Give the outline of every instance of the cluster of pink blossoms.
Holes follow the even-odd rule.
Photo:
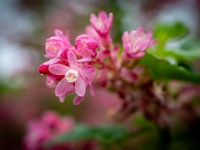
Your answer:
[[[124,32],[122,37],[123,45],[124,50],[122,54],[119,52],[120,46],[118,45],[115,46],[110,35],[110,31],[112,26],[113,20],[113,15],[111,12],[109,15],[102,11],[97,16],[91,13],[90,20],[90,25],[86,27],[86,34],[81,35],[76,38],[75,47],[70,43],[68,34],[65,35],[61,30],[55,30],[55,36],[47,39],[45,44],[46,52],[45,57],[51,59],[46,62],[40,65],[38,69],[41,74],[47,75],[46,83],[50,87],[55,88],[55,94],[60,100],[62,103],[64,100],[66,95],[75,93],[76,95],[73,101],[75,105],[79,104],[84,98],[86,93],[86,89],[88,88],[92,96],[95,96],[92,84],[94,80],[101,85],[105,87],[110,83],[111,84],[118,79],[123,78],[129,82],[133,82],[135,79],[135,74],[130,69],[126,68],[124,64],[131,60],[135,58],[140,58],[145,55],[144,51],[155,43],[155,40],[152,40],[152,31],[145,33],[142,27],[135,31],[128,32]]]
[[[27,150],[40,150],[44,149],[42,147],[45,141],[49,140],[55,136],[63,133],[64,132],[69,132],[73,130],[74,126],[75,123],[74,123],[73,119],[72,119],[68,117],[61,117],[56,113],[52,111],[47,111],[42,115],[41,119],[36,120],[29,122],[28,126],[27,127],[27,132],[24,141],[24,148]],[[64,147],[62,148],[68,149],[69,145],[64,145]]]

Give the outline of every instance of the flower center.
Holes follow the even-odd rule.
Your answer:
[[[71,69],[70,70],[66,72],[65,77],[68,82],[74,82],[78,79],[79,73],[77,70]]]
[[[47,45],[47,49],[50,51],[55,51],[56,50],[55,46],[49,45]]]
[[[98,18],[96,24],[97,28],[100,29],[101,28],[103,23],[101,18]]]

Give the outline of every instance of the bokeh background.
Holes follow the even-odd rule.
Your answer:
[[[10,0],[0,0],[0,149],[15,150],[21,149],[27,121],[37,118],[46,110],[54,110],[64,115],[73,116],[76,121],[91,124],[100,124],[104,122],[109,122],[109,118],[106,115],[107,110],[117,105],[118,101],[116,96],[111,93],[105,93],[102,89],[96,90],[97,95],[95,99],[89,97],[78,106],[73,106],[71,97],[67,97],[65,103],[60,103],[54,94],[54,90],[45,86],[45,76],[40,75],[37,71],[37,67],[46,60],[44,57],[45,50],[44,46],[45,40],[54,34],[54,29],[60,29],[64,31],[68,31],[70,35],[70,39],[73,44],[77,36],[85,32],[85,26],[89,24],[89,17],[92,12],[96,14],[101,10],[114,13],[114,21],[112,31],[112,36],[115,42],[121,43],[121,37],[123,32],[143,26],[146,29],[152,29],[157,22],[169,23],[178,21],[182,22],[189,28],[190,32],[189,37],[200,38],[200,0],[108,0],[104,1],[96,0]],[[100,96],[106,94],[106,99],[103,101]]]

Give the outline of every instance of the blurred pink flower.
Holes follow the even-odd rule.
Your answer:
[[[66,117],[61,118],[57,113],[50,111],[46,111],[42,116],[40,120],[37,120],[29,122],[27,128],[27,132],[25,136],[24,141],[25,149],[30,150],[37,150],[42,149],[42,144],[44,144],[44,142],[54,137],[55,136],[64,132],[69,132],[73,129],[74,125],[74,121],[70,118]]]
[[[122,68],[120,74],[121,77],[128,82],[133,83],[138,79],[138,77],[136,73],[132,70],[126,68]]]
[[[112,25],[113,19],[113,14],[111,13],[109,13],[109,17],[106,13],[107,12],[102,11],[98,14],[98,16],[93,15],[95,14],[91,14],[90,18],[90,22],[91,24],[94,28],[100,35],[104,37],[108,35],[110,31]]]
[[[111,13],[109,13],[109,16],[106,12],[102,11],[97,15],[99,16],[96,16],[93,14],[90,15],[90,22],[91,26],[88,31],[88,28],[87,31],[88,32],[94,36],[96,36],[93,38],[98,38],[99,35],[100,38],[96,41],[100,42],[99,44],[101,48],[111,48],[112,46],[112,39],[110,35],[110,31],[112,26],[113,20],[113,14]],[[94,29],[96,32],[95,34],[94,30],[93,32]],[[97,33],[98,33],[98,37],[96,34]]]
[[[140,58],[144,56],[144,51],[151,46],[156,43],[156,40],[152,40],[152,32],[150,31],[149,30],[146,34],[143,29],[144,28],[139,28],[135,31],[131,31],[129,34],[126,30],[126,33],[125,31],[122,37],[124,51],[127,56],[133,58]]]

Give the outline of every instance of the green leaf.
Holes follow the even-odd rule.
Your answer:
[[[184,24],[180,22],[176,22],[176,23],[170,25],[168,24],[158,23],[160,24],[155,25],[154,32],[154,36],[158,41],[158,47],[164,47],[164,46],[167,41],[167,40],[177,38],[175,39],[180,38],[188,34],[188,29]]]
[[[185,50],[181,49],[175,50],[168,50],[164,49],[160,50],[155,50],[149,49],[149,53],[150,53],[155,56],[169,61],[173,59],[174,61],[178,63],[179,62],[191,62],[200,58],[200,49],[191,49]]]
[[[159,49],[149,49],[148,52],[152,54],[154,56],[160,59],[163,59],[169,62],[174,64],[178,64],[178,65],[186,68],[191,71],[195,72],[195,68],[192,65],[192,64],[195,60],[200,59],[200,40],[196,39],[191,39],[185,42],[180,46],[176,49],[167,49],[163,47]]]
[[[182,44],[181,49],[189,51],[187,50],[195,50],[200,51],[200,39],[192,39],[188,40]]]
[[[163,59],[159,58],[154,55],[151,54],[147,52],[145,56],[141,59],[140,64],[145,66],[148,67],[149,70],[153,78],[153,79],[157,80],[162,79],[174,79],[188,81],[200,84],[200,74],[197,74],[193,73],[186,69],[182,67],[177,65],[178,64],[171,64],[167,61]]]
[[[190,39],[186,41],[181,45],[179,50],[170,50],[174,53],[182,58],[183,58],[187,60],[195,60],[200,58],[200,39]]]
[[[129,136],[129,132],[128,131],[124,126],[120,125],[110,125],[99,127],[92,127],[84,125],[77,125],[74,129],[74,130],[68,133],[64,133],[60,135],[59,135],[52,139],[46,142],[45,145],[47,147],[55,145],[60,144],[71,141],[92,140],[95,139],[105,144],[109,144],[115,142],[128,136]]]

